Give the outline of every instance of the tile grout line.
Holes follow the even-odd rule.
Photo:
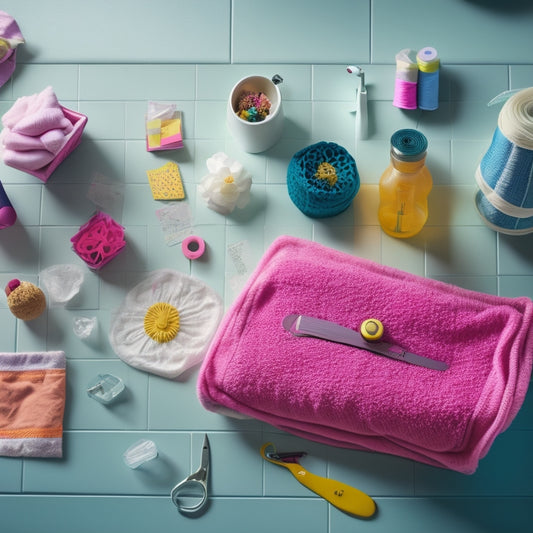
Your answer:
[[[234,46],[233,31],[234,24],[233,23],[233,17],[234,11],[233,6],[234,0],[231,0],[229,6],[229,61],[229,65],[233,64],[234,59],[234,55],[233,46]]]

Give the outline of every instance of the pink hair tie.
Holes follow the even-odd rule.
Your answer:
[[[116,222],[108,215],[98,211],[87,223],[80,227],[79,232],[71,238],[75,252],[91,269],[100,269],[117,255],[125,247],[124,232],[124,228]]]
[[[193,260],[201,257],[205,251],[205,241],[201,238],[197,236],[188,236],[182,243],[182,251],[186,258]]]

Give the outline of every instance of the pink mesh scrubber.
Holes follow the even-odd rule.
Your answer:
[[[71,238],[75,252],[89,267],[96,270],[101,268],[119,254],[126,245],[124,237],[124,228],[115,221],[108,215],[98,211],[87,223],[80,227],[79,232]]]

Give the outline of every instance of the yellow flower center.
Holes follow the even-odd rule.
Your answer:
[[[9,52],[10,48],[9,44],[5,39],[1,38],[0,39],[0,59],[2,58]]]
[[[162,343],[170,342],[178,333],[180,328],[180,319],[178,310],[173,306],[167,303],[162,302],[158,302],[149,307],[145,315],[144,322],[144,330],[148,336],[157,342]]]
[[[330,187],[332,187],[336,184],[337,180],[336,170],[331,164],[326,162],[322,162],[318,167],[316,172],[314,176],[315,178],[323,180],[327,180]]]
[[[228,184],[234,183],[234,178],[231,174],[224,179],[224,181],[227,185]]]

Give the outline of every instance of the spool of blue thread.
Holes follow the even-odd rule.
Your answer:
[[[425,47],[418,52],[417,57],[417,62],[419,70],[418,81],[418,89],[417,94],[418,108],[424,110],[434,110],[438,109],[439,90],[439,80],[440,62],[436,49],[432,47]]]
[[[475,199],[475,204],[479,214],[487,226],[493,230],[502,233],[510,235],[523,235],[533,233],[533,216],[523,217],[512,216],[500,210],[491,203],[481,190],[478,190]]]
[[[475,201],[479,213],[486,224],[497,232],[513,235],[521,235],[533,232],[533,87],[520,91],[509,98],[501,110],[491,144],[481,161],[475,175],[476,181],[479,188]]]

